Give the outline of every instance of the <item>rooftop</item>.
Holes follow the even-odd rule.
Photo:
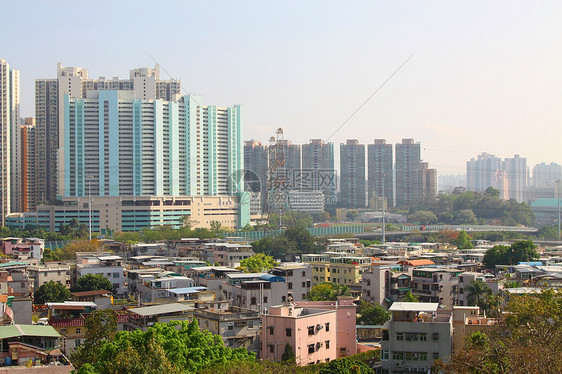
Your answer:
[[[13,337],[30,336],[49,337],[53,337],[57,338],[61,336],[52,326],[32,325],[25,325],[13,324],[15,325],[1,326],[0,329],[0,339],[13,338]]]
[[[129,309],[129,311],[136,314],[144,317],[160,315],[174,313],[183,312],[191,310],[194,310],[194,308],[180,303],[172,303],[168,304],[165,304],[143,307]]]
[[[437,303],[432,303],[410,302],[394,302],[389,309],[389,311],[400,311],[423,312],[433,312],[437,311],[439,304]]]

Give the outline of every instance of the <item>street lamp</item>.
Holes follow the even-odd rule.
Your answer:
[[[382,175],[382,244],[385,244],[385,196],[384,192],[385,178],[386,174],[384,172]]]

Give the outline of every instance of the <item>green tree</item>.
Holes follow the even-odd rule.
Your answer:
[[[347,286],[329,282],[326,282],[315,286],[311,288],[308,299],[311,301],[336,301],[339,296],[345,296],[349,295],[349,290]]]
[[[390,312],[389,312],[379,304],[373,304],[365,301],[361,301],[357,310],[357,311],[360,316],[357,320],[357,323],[361,325],[381,325],[390,319]]]
[[[521,262],[527,262],[536,260],[540,257],[536,250],[536,246],[531,240],[521,240],[523,241],[518,241],[509,246],[499,245],[495,246],[488,250],[484,256],[483,263],[487,269],[494,269],[496,265],[515,265]]]
[[[464,231],[460,231],[455,241],[455,243],[458,249],[470,249],[474,248],[470,238],[467,233],[463,230]]]
[[[354,210],[351,210],[346,213],[346,218],[350,219],[353,223],[358,216],[359,215],[358,211]]]
[[[112,341],[117,331],[117,326],[118,318],[116,312],[111,309],[105,309],[96,311],[88,315],[83,323],[86,330],[86,339],[83,345],[79,346],[72,354],[72,361],[76,367],[80,367],[88,363],[92,363],[97,360],[101,346],[108,341]]]
[[[43,263],[50,261],[59,261],[61,260],[60,256],[55,252],[57,251],[53,251],[49,248],[45,248],[44,252],[43,253],[43,260],[42,258]]]
[[[524,374],[533,373],[560,373],[562,366],[562,356],[559,349],[562,344],[562,293],[548,289],[536,294],[511,295],[506,310],[505,325],[488,334],[476,333],[470,336],[464,349],[454,353],[448,363],[439,362],[434,368],[443,373],[483,373],[487,374],[506,373]]]
[[[557,225],[550,225],[548,226],[544,226],[539,229],[537,233],[537,237],[542,239],[549,240],[557,240],[558,238],[558,229]]]
[[[86,274],[78,278],[76,285],[73,289],[74,292],[93,291],[98,290],[102,290],[113,291],[113,286],[110,280],[101,274]]]
[[[62,302],[66,300],[70,299],[70,291],[62,284],[54,281],[50,281],[42,285],[35,291],[34,296],[34,304],[44,304],[48,302]]]
[[[461,224],[474,225],[478,223],[478,220],[476,216],[472,210],[468,209],[464,210],[462,210],[454,213],[454,224]]]
[[[500,190],[494,188],[490,186],[485,190],[485,194],[492,197],[497,198],[501,197],[500,196]]]
[[[325,367],[320,370],[320,374],[374,374],[373,369],[366,364],[362,362],[355,360],[351,358],[339,358],[341,359],[334,360],[328,363]]]
[[[419,302],[419,297],[415,295],[409,290],[401,299],[400,301],[405,302]]]
[[[468,305],[479,306],[481,310],[486,311],[488,310],[488,298],[492,295],[492,291],[486,284],[486,283],[479,279],[472,281],[470,285],[466,287],[467,297],[467,301]]]
[[[282,363],[283,362],[290,363],[295,363],[296,357],[295,359],[295,354],[292,347],[290,343],[287,343],[283,354],[281,358]]]
[[[77,373],[99,373],[103,374],[116,373],[145,373],[141,369],[134,369],[142,365],[145,360],[150,363],[149,373],[179,372],[184,373],[196,373],[200,370],[215,365],[237,362],[251,362],[255,360],[255,355],[244,348],[231,349],[225,346],[221,337],[199,329],[197,319],[190,322],[184,321],[174,321],[167,323],[156,323],[145,332],[140,330],[118,332],[113,339],[104,340],[97,351],[96,360],[89,365],[82,367]],[[168,371],[155,371],[158,367]]]
[[[264,272],[270,270],[279,264],[275,261],[273,257],[266,255],[262,253],[259,253],[247,258],[240,261],[240,267],[243,271],[247,273],[251,273]]]
[[[223,231],[222,224],[218,221],[217,221],[214,220],[210,222],[210,231],[215,234],[218,234],[222,232]]]
[[[438,222],[438,219],[436,215],[431,211],[424,211],[420,210],[408,215],[408,222],[414,223],[418,223],[422,225],[427,225],[434,224]]]

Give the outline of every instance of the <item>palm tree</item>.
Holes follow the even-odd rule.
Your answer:
[[[412,294],[411,290],[410,292],[409,290],[407,293],[403,295],[400,301],[405,302],[419,302],[419,297],[416,295]]]
[[[479,306],[481,310],[485,311],[489,308],[488,301],[488,297],[492,294],[492,290],[481,280],[477,279],[472,281],[471,284],[465,289],[468,293],[467,300],[468,305],[475,305]]]

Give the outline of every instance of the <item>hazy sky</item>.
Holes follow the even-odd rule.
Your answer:
[[[411,55],[416,54],[360,112],[329,140],[337,144],[348,139],[358,139],[363,143],[372,143],[376,137],[394,143],[411,137],[422,143],[422,158],[442,174],[465,173],[465,161],[484,151],[503,157],[511,157],[516,153],[527,158],[530,167],[539,162],[562,162],[562,2],[558,1],[293,1],[8,1],[0,0],[0,56],[21,72],[22,116],[34,116],[34,78],[56,78],[56,62],[88,68],[90,77],[127,77],[131,68],[154,65],[151,55],[190,92],[204,95],[204,103],[220,105],[244,104],[244,138],[267,141],[277,127],[284,127],[286,138],[302,144],[313,138],[328,138],[363,101]]]

